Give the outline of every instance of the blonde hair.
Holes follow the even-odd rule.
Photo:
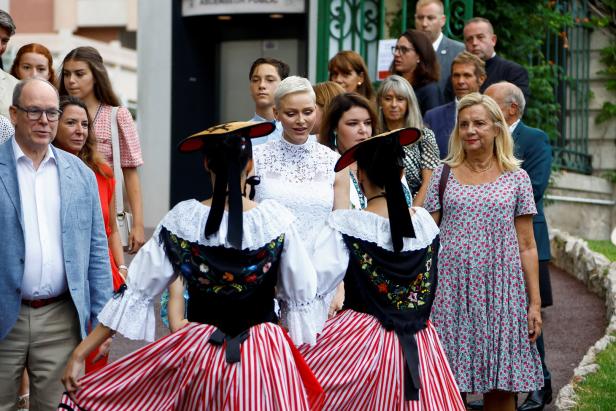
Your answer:
[[[498,105],[493,99],[488,96],[474,92],[463,97],[458,104],[456,122],[455,126],[449,140],[449,154],[443,161],[453,168],[462,164],[466,158],[466,154],[462,146],[459,130],[459,115],[463,110],[476,105],[480,105],[485,108],[490,119],[499,131],[494,141],[494,153],[498,165],[505,171],[515,171],[519,169],[521,161],[514,156],[514,143],[503,115]]]
[[[345,92],[345,90],[338,84],[332,81],[326,81],[313,85],[313,89],[315,93],[316,97],[316,104],[325,112],[329,106],[331,102],[336,96]]]
[[[315,104],[316,106],[316,97],[310,81],[305,78],[297,76],[289,76],[280,82],[274,93],[275,108],[280,109],[281,100],[288,95],[299,93],[307,93]]]
[[[419,108],[418,102],[412,86],[404,77],[394,74],[386,78],[381,84],[377,93],[377,103],[379,108],[379,126],[381,132],[389,131],[387,125],[382,108],[382,100],[387,93],[393,91],[395,95],[403,97],[407,103],[407,111],[404,119],[405,123],[404,127],[413,127],[421,129],[425,126],[424,125]]]

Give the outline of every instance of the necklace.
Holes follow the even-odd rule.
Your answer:
[[[102,103],[99,103],[99,104],[94,117],[92,121],[93,125],[95,123],[98,117],[102,107]]]
[[[484,168],[475,168],[470,165],[470,163],[466,160],[465,159],[465,164],[467,168],[471,171],[475,173],[483,173],[491,169],[493,164],[493,157],[491,157],[488,165]]]
[[[367,199],[366,202],[368,203],[372,200],[378,198],[385,197],[386,195],[386,193],[382,193],[378,195],[376,195]]]

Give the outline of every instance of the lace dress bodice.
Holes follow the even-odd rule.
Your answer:
[[[328,148],[315,141],[309,141],[300,145],[291,144],[283,138],[277,141],[273,141],[254,147],[255,174],[260,177],[261,182],[256,188],[255,201],[260,202],[266,199],[274,199],[290,209],[296,218],[296,228],[308,251],[312,248],[315,238],[327,219],[333,207],[334,195],[333,187],[335,178],[334,166],[339,155]]]

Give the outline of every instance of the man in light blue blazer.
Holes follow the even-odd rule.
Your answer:
[[[56,134],[60,112],[57,90],[45,80],[33,79],[20,82],[15,88],[10,114],[16,135],[0,146],[0,225],[4,243],[0,250],[0,388],[0,409],[13,409],[23,369],[27,368],[30,378],[30,410],[56,409],[63,389],[60,380],[64,367],[72,351],[96,321],[96,316],[111,296],[112,284],[107,243],[95,175],[80,159],[49,145]]]
[[[429,37],[437,56],[440,67],[439,87],[442,94],[446,88],[451,70],[451,66],[454,59],[460,52],[464,51],[465,47],[463,43],[449,38],[441,32],[446,23],[446,19],[443,3],[439,0],[420,0],[416,3],[415,20],[415,28],[421,31]],[[443,97],[442,101],[446,101]]]
[[[521,166],[528,174],[530,178],[537,210],[537,214],[533,218],[533,229],[537,248],[539,264],[539,282],[542,307],[552,306],[552,294],[548,266],[551,256],[547,222],[544,215],[543,198],[544,193],[548,186],[553,158],[551,146],[547,134],[542,130],[530,127],[521,121],[526,102],[522,90],[512,83],[503,81],[494,84],[485,89],[485,94],[493,98],[501,108],[515,144],[515,156],[523,162]],[[517,411],[526,411],[541,410],[552,401],[551,376],[546,364],[545,357],[544,337],[542,333],[538,338],[536,344],[541,357],[544,379],[544,385],[540,390],[531,392]]]

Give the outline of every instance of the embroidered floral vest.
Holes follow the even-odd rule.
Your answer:
[[[277,282],[279,261],[284,242],[284,233],[257,250],[239,250],[217,246],[205,246],[185,240],[162,227],[159,238],[174,269],[183,278],[190,296],[187,313],[187,320],[194,322],[199,322],[214,325],[229,336],[234,336],[256,324],[278,321],[274,308],[275,286]]]
[[[419,364],[417,348],[414,334],[425,328],[429,318],[437,283],[436,271],[439,242],[438,237],[428,247],[418,250],[396,253],[384,249],[373,243],[343,234],[343,238],[350,253],[349,265],[344,279],[345,291],[345,300],[344,307],[372,315],[388,330],[392,330],[396,332],[405,356],[405,395],[408,400],[417,400],[421,384],[419,380]]]

